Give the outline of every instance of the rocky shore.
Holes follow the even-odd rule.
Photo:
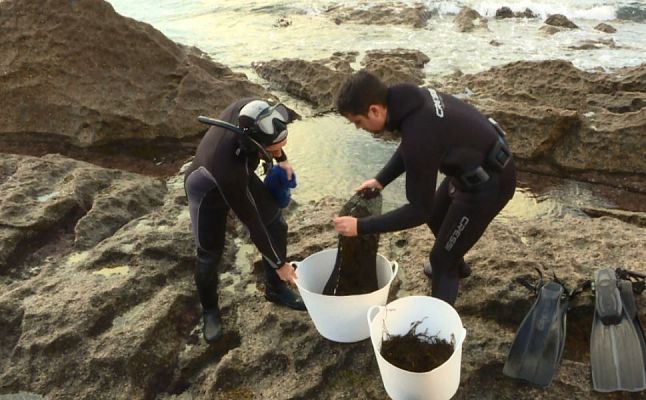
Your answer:
[[[0,398],[109,399],[387,399],[370,343],[337,344],[320,337],[308,316],[264,301],[259,257],[243,228],[232,217],[221,275],[220,297],[226,333],[219,342],[209,346],[201,339],[200,310],[193,286],[193,245],[181,167],[187,163],[203,130],[194,117],[199,114],[216,114],[235,98],[246,96],[273,97],[267,87],[278,87],[320,112],[330,112],[335,89],[357,61],[391,83],[406,80],[435,87],[462,97],[498,120],[505,127],[521,170],[600,183],[642,194],[646,191],[646,65],[609,73],[581,71],[565,61],[516,62],[476,74],[429,78],[422,71],[429,58],[415,49],[376,50],[364,55],[338,53],[325,60],[259,60],[253,67],[268,85],[257,85],[196,49],[175,44],[149,25],[119,15],[103,0],[26,2],[6,0],[0,6],[0,80],[0,278]],[[515,217],[494,220],[479,243],[466,256],[474,274],[463,281],[456,307],[468,332],[463,351],[461,384],[455,399],[550,399],[629,398],[620,394],[600,395],[592,392],[589,371],[589,335],[594,303],[590,292],[578,297],[568,315],[568,334],[562,366],[552,386],[544,391],[515,382],[502,375],[502,365],[516,329],[533,300],[526,289],[514,283],[516,277],[533,278],[536,268],[555,273],[572,287],[591,277],[596,269],[610,267],[644,270],[646,213],[643,204],[631,211],[596,208],[566,208],[557,216]],[[379,253],[401,265],[389,297],[430,294],[430,286],[421,269],[434,238],[425,226],[381,236]],[[347,200],[330,196],[305,204],[292,203],[286,213],[290,228],[288,258],[297,261],[338,243],[329,219]],[[430,17],[413,6],[409,17],[415,21]],[[640,318],[646,322],[646,300],[637,298]],[[344,24],[346,13],[329,15]],[[398,140],[396,131],[384,139]]]

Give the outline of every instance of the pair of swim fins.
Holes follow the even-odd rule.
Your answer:
[[[638,319],[631,280],[618,279],[615,270],[603,269],[596,272],[594,284],[595,296],[595,310],[590,341],[591,364],[593,389],[601,392],[622,391],[634,392],[646,389],[646,343],[643,331]],[[559,367],[565,343],[567,312],[571,298],[582,291],[585,285],[570,293],[558,280],[539,285],[536,289],[538,296],[532,307],[525,317],[518,330],[509,352],[503,371],[505,375],[525,381],[536,386],[544,388],[550,385]]]
[[[643,330],[637,316],[632,281],[623,279],[618,280],[614,269],[603,269],[595,272],[595,311],[590,340],[590,356],[593,386],[594,390],[601,392],[626,391],[634,392],[646,390],[646,343]]]

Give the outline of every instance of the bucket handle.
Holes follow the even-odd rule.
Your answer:
[[[461,347],[463,343],[466,338],[467,331],[466,330],[464,327],[461,327],[460,332],[459,330],[460,335],[457,341],[456,346],[457,347]]]
[[[367,312],[367,315],[368,323],[371,324],[375,317],[378,312],[379,312],[386,307],[378,305],[372,305]]]
[[[294,269],[296,271],[298,269],[302,262],[293,261],[289,263]],[[298,281],[298,277],[297,276],[295,280]]]
[[[392,261],[391,264],[392,275],[391,276],[390,282],[392,282],[396,276],[398,271],[399,267],[398,263],[396,261]]]

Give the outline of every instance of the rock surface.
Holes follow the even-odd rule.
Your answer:
[[[611,25],[604,23],[600,23],[593,28],[600,31],[601,31],[605,33],[614,33],[618,30]]]
[[[521,168],[526,170],[605,183],[642,192],[646,191],[646,116],[646,65],[622,69],[611,74],[578,70],[568,61],[553,60],[536,62],[524,61],[511,63],[476,74],[448,76],[437,83],[439,88],[477,106],[482,112],[493,117],[501,123],[509,135],[508,139]],[[323,111],[331,110],[338,87],[349,72],[348,62],[342,72],[333,70],[322,62],[309,62],[302,60],[275,60],[256,65],[256,69],[261,76],[297,97],[307,100]],[[390,84],[407,78],[409,82],[420,83],[415,74],[427,60],[425,56],[411,52],[394,54],[374,53],[361,63]],[[386,138],[397,138],[396,134],[388,134]]]
[[[7,0],[0,2],[0,85],[0,142],[64,142],[77,147],[87,147],[130,141],[128,148],[133,148],[135,142],[147,143],[156,138],[175,140],[196,135],[204,130],[195,117],[201,114],[217,114],[231,102],[243,96],[270,97],[265,89],[248,81],[244,75],[232,72],[228,67],[212,61],[197,49],[180,46],[149,25],[118,15],[109,4],[102,0],[71,1],[67,0],[48,0],[38,2]]]
[[[398,2],[385,3],[381,4],[372,4],[369,2],[364,2],[352,7],[347,7],[336,5],[328,8],[325,12],[336,24],[346,23],[350,22],[368,25],[382,25],[386,24],[397,25],[407,25],[417,28],[422,28],[426,26],[427,22],[431,18],[431,13],[426,6],[420,3],[410,5]]]
[[[562,176],[580,176],[593,172],[610,174],[603,179],[613,185],[625,186],[641,192],[645,191],[646,159],[642,156],[646,151],[646,64],[636,67],[623,69],[612,74],[585,72],[565,61],[513,62],[512,63],[473,75],[464,75],[446,82],[445,90],[453,94],[468,93],[464,98],[501,123],[507,132],[509,141],[515,156],[522,161],[524,168],[544,172],[550,171]]]
[[[545,24],[553,26],[558,27],[573,29],[578,29],[579,27],[562,14],[552,14],[545,20]]]
[[[495,17],[496,19],[517,18],[536,18],[537,16],[531,9],[527,8],[522,12],[514,12],[508,7],[500,7],[496,12]]]
[[[196,113],[216,111],[243,94],[265,96],[267,91],[194,51],[178,46],[147,25],[117,15],[108,4],[97,0],[0,1],[0,110],[0,240],[0,398],[43,399],[387,399],[370,342],[337,344],[320,337],[308,314],[279,307],[264,301],[260,257],[235,217],[229,220],[227,245],[220,269],[220,301],[225,327],[224,337],[210,346],[201,339],[200,309],[193,285],[194,246],[180,167],[161,179],[99,166],[53,154],[35,158],[4,153],[13,140],[35,148],[38,141],[65,142],[77,148],[103,146],[112,165],[131,166],[118,156],[135,141],[163,137],[178,140],[200,129],[193,120]],[[544,391],[514,382],[501,375],[505,356],[517,328],[533,300],[525,289],[513,283],[516,276],[533,277],[535,267],[555,273],[571,287],[589,278],[601,267],[643,268],[646,217],[641,204],[640,212],[569,206],[554,211],[497,217],[466,258],[474,274],[462,282],[456,307],[468,332],[463,350],[461,384],[455,399],[593,398],[589,373],[589,332],[593,309],[590,293],[578,297],[568,315],[568,334],[562,365],[553,385]],[[499,120],[509,132],[509,139],[523,168],[600,180],[608,172],[616,184],[643,191],[646,89],[645,65],[608,74],[583,72],[563,61],[513,63],[478,74],[455,76],[437,87],[462,96]],[[270,61],[266,79],[329,112],[336,87],[350,71],[359,53],[337,53],[328,59],[311,62],[299,60]],[[382,235],[378,252],[401,266],[388,298],[430,294],[430,284],[421,270],[434,239],[426,226]],[[340,209],[344,201],[327,196],[315,202],[291,205],[285,215],[290,226],[288,260],[297,261],[338,243],[329,216]],[[428,58],[417,51],[399,50],[368,53],[361,63],[391,83],[400,79],[424,83],[421,71]],[[637,298],[641,321],[646,317],[644,296]],[[95,153],[77,153],[98,164]],[[623,394],[608,394],[603,398],[620,399]]]
[[[253,63],[254,70],[271,84],[284,90],[291,95],[309,102],[319,111],[326,112],[333,110],[337,91],[344,79],[353,71],[350,65],[357,57],[357,53],[336,53],[330,58],[321,60],[309,61],[297,59],[284,59]],[[417,50],[399,49],[394,49],[387,51],[368,51],[361,62],[364,68],[377,74],[388,84],[400,82],[413,82],[421,84],[424,76],[422,69],[429,60],[427,56]]]
[[[455,17],[454,22],[459,32],[470,32],[477,28],[482,28],[488,30],[487,19],[483,17],[476,11],[470,8],[466,7],[461,9],[457,16]]]
[[[161,183],[144,176],[109,170],[57,156],[38,158],[1,154],[0,202],[5,213],[0,231],[4,238],[16,237],[28,230],[41,238],[25,258],[17,257],[0,269],[0,394],[31,393],[34,398],[135,399],[387,399],[370,343],[339,344],[321,338],[307,314],[278,307],[263,300],[260,269],[252,268],[258,256],[239,225],[232,225],[220,273],[222,285],[220,296],[226,333],[218,343],[208,346],[201,339],[199,309],[192,282],[193,244],[180,174]],[[592,397],[589,373],[589,328],[592,316],[592,298],[588,292],[578,298],[568,316],[568,335],[563,362],[553,385],[546,390],[533,389],[505,378],[501,373],[507,349],[522,318],[533,300],[526,290],[512,281],[519,276],[533,278],[535,267],[554,272],[571,287],[591,277],[596,268],[614,266],[639,269],[646,252],[639,244],[646,240],[645,228],[608,216],[592,217],[571,208],[557,216],[541,215],[528,218],[496,218],[467,257],[474,275],[463,281],[456,307],[469,334],[463,348],[461,386],[455,399],[489,399],[537,396],[547,399]],[[390,300],[407,295],[429,295],[430,286],[421,269],[434,240],[427,228],[423,227],[381,236],[379,253],[399,263],[400,270],[390,292]],[[294,205],[286,215],[290,228],[288,258],[296,261],[336,244],[336,236],[328,217],[343,204],[341,199],[324,198],[314,203]],[[126,198],[131,205],[132,220],[115,223],[97,239],[93,232],[81,228],[83,221],[111,213]],[[82,202],[91,212],[70,219],[69,209]],[[643,298],[637,297],[641,320],[646,317]],[[104,188],[100,195],[91,198],[93,185]],[[10,212],[20,204],[25,217]],[[57,235],[47,235],[53,225],[62,231]],[[36,189],[26,190],[18,182],[28,183]],[[28,174],[37,165],[43,174]],[[8,249],[0,251],[7,261]]]

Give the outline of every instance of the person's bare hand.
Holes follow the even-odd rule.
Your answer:
[[[355,189],[356,193],[366,189],[376,189],[380,191],[384,188],[376,179],[372,178],[365,181]]]
[[[350,237],[357,236],[358,232],[357,231],[357,218],[348,216],[344,216],[340,217],[336,216],[332,219],[336,230],[341,235]]]
[[[285,263],[281,268],[277,269],[277,273],[280,279],[285,282],[289,284],[295,285],[295,281],[297,277],[294,267],[290,264],[289,263]]]
[[[291,181],[292,179],[293,173],[293,169],[289,161],[287,160],[278,163],[279,167],[283,168],[286,171],[287,175],[288,181]]]

